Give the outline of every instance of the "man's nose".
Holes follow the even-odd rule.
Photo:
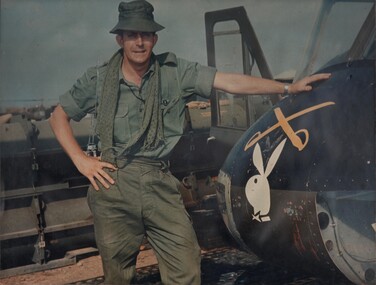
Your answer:
[[[137,33],[136,38],[136,44],[141,45],[143,44],[143,35],[141,33]]]

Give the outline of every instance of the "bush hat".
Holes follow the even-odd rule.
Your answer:
[[[117,25],[109,32],[115,34],[116,34],[124,30],[144,32],[156,32],[164,29],[164,27],[155,22],[153,14],[154,8],[150,3],[144,0],[135,0],[137,1],[125,2],[121,2],[118,7],[119,15],[119,19]]]

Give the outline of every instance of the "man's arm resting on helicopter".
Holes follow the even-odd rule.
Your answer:
[[[114,181],[102,168],[108,168],[111,170],[116,170],[116,167],[109,163],[100,161],[99,158],[89,156],[84,153],[75,138],[70,123],[70,119],[69,117],[60,105],[57,105],[49,120],[52,129],[57,139],[66,153],[67,153],[77,168],[83,175],[87,177],[95,189],[99,190],[97,179],[105,188],[109,188],[109,183],[114,185]]]
[[[282,94],[286,93],[285,88],[286,84],[277,81],[256,77],[241,74],[229,73],[217,72],[214,79],[213,88],[221,90],[229,93],[236,94],[242,94],[247,95],[258,94],[256,95],[265,94]],[[306,77],[298,81],[288,85],[288,94],[295,94],[312,90],[312,86],[310,84],[321,80],[325,80],[329,78],[331,74],[329,73],[322,73]]]

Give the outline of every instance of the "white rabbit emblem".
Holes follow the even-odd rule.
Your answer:
[[[267,164],[266,168],[264,173],[264,166],[261,149],[258,143],[255,146],[253,154],[253,162],[256,168],[260,174],[252,176],[247,182],[245,188],[246,197],[249,202],[253,207],[254,211],[252,215],[253,219],[262,222],[270,221],[268,214],[270,210],[270,188],[269,183],[267,178],[273,169],[285,145],[286,139],[284,139],[276,148],[270,157]]]

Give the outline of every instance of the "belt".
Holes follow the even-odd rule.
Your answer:
[[[162,170],[168,170],[170,166],[170,164],[169,160],[165,159],[155,159],[144,157],[116,157],[115,160],[115,165],[119,168],[121,169],[133,163],[146,165],[152,167],[159,168]]]

